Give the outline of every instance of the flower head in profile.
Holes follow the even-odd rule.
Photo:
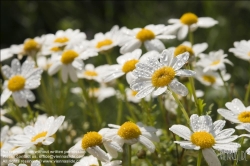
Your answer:
[[[238,42],[234,42],[234,47],[236,48],[230,48],[229,51],[230,52],[234,53],[235,56],[241,59],[248,61],[250,60],[250,40],[246,41],[247,40],[242,40]]]
[[[107,32],[104,34],[100,32],[100,33],[95,34],[94,39],[90,41],[90,46],[96,50],[98,51],[96,52],[106,51],[118,45],[120,45],[119,44],[121,40],[121,34],[117,25],[116,25],[112,27],[112,29],[108,32]]]
[[[74,146],[69,149],[68,153],[69,157],[76,158],[82,158],[85,154],[87,152],[95,157],[99,160],[103,162],[107,162],[110,161],[110,155],[112,158],[116,158],[118,155],[117,151],[118,152],[123,152],[123,150],[120,145],[110,139],[105,136],[106,131],[102,129],[98,132],[93,131],[89,132],[86,133],[81,140],[77,142]],[[107,153],[99,147],[102,145],[104,145],[108,153]]]
[[[243,129],[244,124],[249,123],[250,123],[250,106],[245,107],[244,104],[238,99],[236,98],[231,101],[233,102],[228,102],[225,104],[228,109],[229,110],[225,109],[222,108],[218,109],[218,113],[226,119],[234,123],[240,124],[239,125],[235,127],[238,129]]]
[[[90,156],[86,156],[82,158],[79,162],[75,163],[74,166],[99,166],[98,159],[95,157],[91,155]],[[122,161],[118,160],[113,160],[115,161],[101,162],[102,166],[121,166]]]
[[[62,79],[65,84],[68,80],[68,77],[70,77],[71,81],[75,82],[78,80],[77,76],[77,72],[78,70],[82,70],[84,65],[83,60],[87,59],[89,57],[97,55],[97,53],[92,50],[86,50],[79,47],[75,47],[71,49],[69,48],[63,51],[61,55],[54,59],[54,61],[48,71],[49,75],[53,75],[59,71],[60,69],[62,70],[61,75],[62,73]]]
[[[233,65],[232,62],[227,59],[224,59],[228,56],[227,55],[226,53],[225,55],[223,50],[218,50],[220,51],[213,51],[208,54],[210,55],[207,55],[203,54],[203,55],[199,61],[197,62],[197,66],[199,66],[204,67],[203,71],[205,72],[209,70],[224,70],[225,68],[225,63],[227,63],[231,65]]]
[[[64,120],[65,117],[64,116],[60,116],[56,118],[55,118],[52,116],[48,118],[44,120],[45,119],[38,119],[34,125],[35,126],[26,126],[24,129],[24,134],[17,135],[12,137],[12,138],[9,142],[19,147],[14,150],[15,151],[20,152],[20,151],[24,152],[33,146],[39,144],[48,145],[52,144],[55,140],[55,138],[53,136],[62,124]]]
[[[142,44],[144,44],[148,52],[154,50],[160,52],[164,50],[166,48],[160,39],[172,39],[176,37],[173,35],[168,35],[163,34],[165,30],[165,25],[161,24],[157,25],[149,24],[151,25],[148,25],[143,28],[136,28],[132,30],[125,28],[122,31],[124,34],[125,41],[124,39],[120,44],[122,46],[120,50],[120,53],[124,54],[128,52],[131,52],[136,49],[141,47]]]
[[[155,58],[150,58],[145,62],[140,62],[136,64],[136,68],[132,73],[137,78],[133,80],[130,84],[131,89],[138,92],[135,97],[142,98],[153,92],[155,96],[156,95],[160,95],[169,89],[182,96],[186,96],[188,92],[187,88],[185,86],[175,79],[174,80],[175,76],[182,76],[189,77],[195,75],[194,71],[183,69],[179,69],[188,61],[189,55],[188,51],[175,57],[174,55],[174,49],[167,49],[162,52],[162,54],[159,60]]]
[[[4,89],[1,95],[1,105],[3,105],[8,98],[9,98],[11,94],[16,104],[20,107],[26,107],[28,104],[27,100],[31,102],[35,100],[35,96],[31,90],[37,88],[40,84],[41,75],[43,71],[41,68],[36,68],[35,66],[35,62],[33,61],[27,60],[21,65],[18,59],[13,59],[11,63],[11,67],[10,67],[6,65],[2,67],[2,70],[3,74],[8,80],[5,81],[4,85]]]
[[[187,35],[190,28],[191,31],[195,31],[198,27],[203,28],[209,28],[217,24],[219,22],[209,17],[199,17],[197,16],[193,13],[186,13],[182,15],[180,19],[171,19],[167,22],[174,25],[170,25],[172,26],[172,29],[178,30],[177,36],[179,40],[180,40],[184,39]]]
[[[203,116],[198,116],[197,114],[193,114],[190,118],[190,123],[191,129],[185,126],[181,125],[173,125],[169,130],[186,140],[184,141],[175,141],[175,143],[180,144],[180,146],[186,149],[201,150],[204,157],[209,166],[221,166],[220,162],[216,154],[213,149],[217,150],[224,153],[235,153],[240,146],[240,144],[232,142],[239,137],[235,135],[231,135],[236,131],[231,128],[222,130],[225,125],[225,120],[218,120],[213,123],[211,117],[207,115]]]
[[[123,123],[121,126],[112,124],[109,124],[109,127],[111,127],[114,129],[110,129],[106,128],[106,136],[116,142],[122,146],[124,143],[131,144],[131,145],[136,143],[139,142],[146,146],[148,150],[152,153],[155,151],[155,146],[152,142],[152,141],[159,142],[159,139],[156,134],[156,129],[152,127],[143,125],[140,121],[136,124],[130,121],[127,122]]]

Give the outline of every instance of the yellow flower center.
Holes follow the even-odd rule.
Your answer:
[[[189,52],[190,56],[194,55],[194,53],[191,47],[186,46],[182,45],[179,45],[179,46],[175,48],[174,55],[176,56],[185,52]]]
[[[145,40],[150,40],[155,38],[155,34],[150,30],[144,28],[138,32],[136,36],[137,40],[138,39],[142,42],[147,41]]]
[[[63,64],[68,64],[72,62],[75,58],[79,56],[79,54],[73,50],[68,50],[66,51],[62,54],[61,61]]]
[[[125,139],[132,139],[140,137],[138,136],[141,135],[141,132],[139,128],[135,123],[129,121],[127,122],[126,122],[122,125],[118,131],[117,135],[118,134],[121,137]]]
[[[26,80],[23,76],[17,75],[15,76],[13,76],[8,82],[8,89],[13,92],[18,91],[24,88]]]
[[[215,77],[208,75],[203,75],[202,77],[204,81],[208,82],[212,84],[214,84],[216,81]]]
[[[127,73],[134,70],[136,66],[135,66],[137,62],[138,64],[138,60],[134,59],[133,59],[131,60],[130,60],[124,63],[123,68],[122,66],[122,71],[125,73]]]
[[[159,69],[154,72],[151,79],[153,86],[158,87],[162,87],[167,85],[173,80],[175,76],[175,72],[173,68],[171,67],[163,67]]]
[[[210,65],[212,66],[216,65],[220,63],[220,60],[217,60],[213,61]]]
[[[245,112],[241,112],[238,116],[238,120],[244,123],[250,123],[250,111],[243,111]]]
[[[138,92],[137,91],[133,91],[132,89],[131,94],[133,96],[135,96]]]
[[[3,144],[3,142],[0,142],[0,150],[2,148]]]
[[[39,45],[34,39],[30,39],[26,41],[25,40],[24,47],[24,51],[28,52],[31,51],[37,51],[39,49]]]
[[[98,73],[94,71],[86,70],[84,73],[84,75],[89,76],[97,76],[98,74]]]
[[[182,23],[190,26],[191,25],[198,22],[198,18],[195,14],[191,13],[187,13],[183,14],[181,18],[180,19],[180,20]]]
[[[54,42],[59,43],[64,43],[70,40],[66,37],[59,37],[55,39]]]
[[[97,132],[89,132],[83,136],[82,141],[82,148],[86,150],[87,148],[97,146],[102,144],[102,136]]]
[[[212,134],[209,133],[204,131],[199,131],[201,132],[196,132],[191,135],[191,142],[196,145],[199,146],[200,146],[201,149],[210,148],[215,144],[215,140]]]
[[[47,131],[46,131],[39,133],[33,137],[32,136],[31,142],[35,142],[38,138],[45,137],[47,135]]]
[[[97,43],[96,48],[101,48],[101,47],[110,45],[114,42],[113,41],[109,39],[106,39]]]
[[[53,47],[49,50],[56,52],[60,51],[61,49],[58,47]]]

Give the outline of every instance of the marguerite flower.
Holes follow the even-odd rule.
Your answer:
[[[82,70],[84,64],[82,60],[84,60],[92,56],[96,56],[97,54],[97,53],[91,50],[81,50],[83,49],[79,47],[75,47],[72,49],[67,49],[63,51],[61,56],[58,56],[52,64],[48,71],[49,75],[53,75],[59,71],[59,69],[62,69],[61,75],[62,73],[62,79],[64,83],[66,83],[68,79],[68,75],[72,81],[75,82],[78,80],[77,75],[77,70]]]
[[[119,28],[116,24],[115,27],[114,25],[110,31],[105,33],[106,34],[100,33],[95,34],[94,39],[90,41],[92,47],[96,49],[99,52],[108,50],[118,45],[119,45],[121,39],[121,35],[119,29]]]
[[[165,30],[165,26],[163,24],[155,25],[150,24],[143,28],[136,28],[132,30],[124,28],[123,32],[125,36],[125,40],[120,43],[121,46],[120,53],[124,54],[128,52],[131,52],[136,49],[142,47],[140,46],[144,43],[145,46],[148,51],[156,50],[156,51],[160,52],[164,50],[165,48],[164,44],[159,40],[162,39],[172,39],[176,37],[173,35],[168,35],[163,34]]]
[[[242,40],[239,42],[234,42],[234,47],[236,48],[230,48],[229,51],[230,52],[234,53],[236,57],[237,57],[241,59],[249,61],[250,59],[250,40],[246,41],[247,40]]]
[[[180,144],[180,146],[186,149],[201,150],[204,157],[209,166],[221,166],[220,162],[216,154],[213,149],[217,150],[224,153],[235,153],[240,146],[240,144],[232,142],[239,137],[235,135],[231,135],[236,131],[232,128],[223,130],[222,129],[225,125],[225,121],[221,120],[218,120],[213,123],[211,117],[207,115],[203,116],[199,116],[195,114],[190,117],[190,121],[191,131],[188,127],[181,125],[173,125],[169,130],[186,140],[187,141],[175,141],[175,143]]]
[[[107,162],[110,161],[110,156],[108,155],[111,155],[111,157],[116,158],[118,154],[117,152],[123,152],[123,150],[120,146],[120,145],[115,142],[111,141],[109,138],[105,137],[105,133],[106,131],[102,129],[98,132],[92,131],[85,134],[81,140],[77,142],[74,146],[69,149],[68,153],[69,157],[76,158],[81,158],[85,155],[86,151],[95,157],[99,160],[103,162]],[[99,147],[103,144],[106,149],[108,153],[107,153]]]
[[[2,106],[5,102],[10,96],[12,94],[14,100],[17,105],[21,107],[26,107],[28,103],[27,104],[27,100],[31,102],[35,100],[35,96],[31,90],[37,88],[40,84],[41,75],[43,70],[40,68],[35,68],[35,62],[33,61],[26,60],[21,67],[19,60],[15,59],[13,59],[11,63],[11,69],[10,67],[6,65],[2,67],[2,71],[4,76],[8,79],[5,83],[4,85],[4,89],[1,96],[1,104]]]
[[[199,27],[204,28],[208,28],[213,26],[217,24],[219,22],[209,17],[202,17],[198,18],[194,13],[186,13],[182,15],[180,19],[170,19],[168,22],[171,24],[173,24],[171,28],[172,28],[179,31],[178,32],[177,36],[179,40],[181,40],[185,38],[187,36],[189,29],[192,31],[196,30]]]
[[[201,66],[204,67],[203,71],[205,72],[209,70],[224,70],[225,68],[225,63],[227,63],[231,65],[233,65],[232,62],[227,59],[224,59],[228,56],[227,55],[226,53],[225,55],[223,50],[218,50],[220,51],[214,51],[210,52],[207,56],[203,54],[204,56],[197,62],[197,66]]]
[[[41,119],[37,119],[36,124],[35,122],[34,126],[26,126],[24,129],[24,134],[17,135],[12,137],[12,138],[9,142],[19,147],[14,150],[15,151],[21,152],[20,151],[24,152],[28,149],[35,145],[41,144],[45,145],[49,145],[53,143],[55,140],[53,136],[62,124],[64,120],[65,116],[60,116],[56,118],[55,118],[52,116],[48,118],[45,121]]]
[[[249,123],[250,123],[250,106],[245,107],[244,104],[238,99],[236,98],[231,101],[233,102],[228,102],[225,104],[228,109],[229,110],[225,109],[222,108],[218,109],[218,113],[226,119],[234,123],[239,123],[239,125],[235,127],[238,129],[243,129],[244,124]]]
[[[156,134],[156,129],[152,127],[143,125],[140,121],[136,124],[130,121],[123,123],[121,126],[112,124],[107,125],[115,129],[107,129],[106,127],[106,136],[116,142],[122,146],[125,142],[126,143],[131,145],[136,143],[139,142],[141,143],[148,148],[148,149],[152,154],[155,150],[155,146],[152,142],[152,141],[159,142],[159,139]]]
[[[174,49],[167,49],[163,51],[159,61],[158,59],[154,58],[148,58],[147,62],[140,62],[136,64],[136,69],[131,73],[138,78],[131,82],[130,86],[132,90],[138,91],[135,97],[141,98],[145,97],[150,93],[154,91],[154,95],[159,95],[165,92],[169,88],[179,95],[186,96],[188,92],[187,88],[182,84],[175,79],[174,80],[175,76],[183,76],[187,77],[195,75],[195,72],[190,70],[180,69],[188,60],[189,54],[186,52],[177,56],[174,56]]]
[[[243,134],[238,137],[242,137],[245,136],[249,138],[250,138],[250,123],[247,123],[243,125],[243,128],[249,132],[249,134]],[[250,146],[246,151],[247,154],[250,155]]]
[[[83,157],[80,161],[74,164],[74,166],[99,166],[98,159],[95,157],[91,155],[89,156]],[[102,166],[121,166],[122,161],[118,160],[114,160],[114,161],[102,162]]]
[[[40,161],[36,160],[35,160],[33,161],[32,161],[30,166],[41,166],[41,165]],[[13,163],[9,163],[8,166],[17,166],[17,165]],[[18,164],[18,166],[28,166],[25,164]]]

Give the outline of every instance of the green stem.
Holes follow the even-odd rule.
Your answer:
[[[188,115],[185,109],[182,104],[178,98],[178,97],[173,91],[172,94],[179,106],[188,124],[190,124],[189,116]]]
[[[128,166],[129,166],[133,165],[131,163],[131,145],[128,145],[128,157],[127,155],[128,159]]]
[[[194,40],[193,36],[193,32],[191,32],[190,27],[189,25],[189,29],[188,32],[189,30],[188,36],[189,34],[189,40],[191,44],[191,46],[193,46]]]
[[[166,130],[167,134],[167,136],[169,131],[168,130],[168,123],[165,111],[162,99],[162,98],[161,94],[158,98],[158,100],[160,104],[159,103],[161,113],[163,118],[164,126]]]
[[[248,105],[248,100],[250,92],[250,80],[247,87],[246,95],[245,93],[244,101],[245,105]]]
[[[198,154],[197,165],[197,166],[201,166],[202,154],[202,150],[199,150]]]

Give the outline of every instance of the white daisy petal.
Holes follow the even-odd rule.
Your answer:
[[[188,26],[184,26],[179,29],[181,30],[179,30],[177,35],[178,39],[178,40],[182,40],[187,36],[188,32]]]
[[[147,138],[142,135],[141,134],[138,138],[138,141],[142,143],[143,145],[147,147],[147,148],[152,154],[155,150],[155,145]]]
[[[152,92],[154,91],[152,90],[156,89],[150,85],[150,86],[145,87],[138,92],[135,96],[138,98],[144,98],[145,97]]]
[[[237,99],[233,99],[232,102],[228,102],[225,104],[227,108],[233,112],[233,113],[238,114],[242,111],[245,111],[244,108],[245,110],[245,107],[243,103],[238,99],[236,98]]]
[[[176,57],[177,61],[176,61],[174,65],[173,63],[173,68],[176,70],[180,69],[188,60],[189,56],[189,54],[190,53],[186,52],[185,53],[177,55]]]
[[[21,65],[19,61],[20,60],[14,59],[13,59],[11,63],[11,69],[13,74],[21,74]]]
[[[191,70],[181,69],[177,71],[176,74],[178,76],[190,77],[195,75],[197,73]]]
[[[26,135],[36,135],[37,133],[35,131],[34,127],[30,126],[26,126],[23,130]]]
[[[25,96],[27,100],[31,102],[35,101],[35,96],[32,91],[31,91],[28,89],[24,89],[23,91]]]
[[[182,96],[186,96],[188,94],[188,90],[183,84],[176,80],[173,80],[169,85],[169,86],[171,89],[173,91],[178,94]]]
[[[123,152],[123,150],[116,142],[106,141],[107,142],[103,143],[104,146],[107,151],[112,157],[113,158],[117,158],[118,154],[117,152],[120,151],[118,152]]]
[[[23,92],[22,91],[19,91],[12,93],[13,98],[16,104],[20,107],[26,107],[27,105],[28,104]]]
[[[215,138],[217,139],[215,140],[219,139],[217,140],[222,139],[224,139],[232,135],[235,131],[235,130],[231,128],[229,129],[225,129],[219,132],[221,133],[217,134]]]
[[[67,83],[69,72],[68,65],[64,65],[63,67],[62,65],[62,73],[61,71],[62,77],[62,81],[65,83]]]
[[[214,133],[216,135],[224,128],[226,121],[222,120],[218,120],[213,123],[214,129],[213,127]]]
[[[53,137],[49,137],[45,139],[42,143],[44,145],[49,145],[53,143],[55,139]]]
[[[87,148],[87,152],[89,153],[100,160],[104,162],[110,161],[109,160],[109,158],[106,152],[102,150],[99,146],[94,146],[96,147],[91,147]]]
[[[127,43],[121,47],[120,52],[122,54],[126,54],[124,53],[130,52],[140,47],[141,46],[141,42],[137,39],[133,39],[133,40],[128,43]]]
[[[190,139],[192,133],[189,128],[185,127],[187,126],[179,125],[174,125],[170,128],[169,129],[169,130],[181,137],[185,139],[186,140],[190,140]]]
[[[13,74],[10,67],[6,65],[4,65],[1,69],[4,76],[8,79],[10,78]]]
[[[233,141],[237,139],[239,137],[235,135],[234,135],[232,136],[231,136],[223,138],[218,139],[216,136],[215,140],[216,138],[216,143],[228,143]]]
[[[225,109],[221,109],[221,108],[217,110],[219,114],[220,114],[226,119],[234,123],[239,123],[240,122],[234,115],[233,113],[232,115],[232,112]]]
[[[154,91],[153,94],[154,96],[158,96],[165,92],[167,89],[167,87],[158,87],[160,88],[156,88],[158,89]]]
[[[1,105],[3,105],[11,95],[13,93],[8,89],[7,88],[3,90],[1,96],[0,97],[1,101]]]
[[[151,39],[153,40],[148,40],[144,42],[145,46],[145,48],[148,50],[146,51],[151,51],[155,50],[159,52],[162,52],[165,48],[164,44],[158,39]]]
[[[53,63],[51,67],[49,68],[48,73],[49,75],[53,75],[57,72],[58,72],[61,67],[62,63],[61,65],[61,62],[58,61],[58,62]]]
[[[81,144],[81,141],[79,141],[75,146],[71,147],[68,151],[68,156],[72,158],[81,158],[85,155],[86,151],[81,148],[81,146],[76,146],[80,144],[79,143]]]
[[[180,146],[186,149],[199,150],[200,148],[200,147],[195,145],[188,141],[174,141],[174,143],[176,143],[180,144]]]
[[[72,67],[74,66],[68,66],[68,68],[69,76],[72,82],[76,82],[78,80],[76,72],[74,68]]]
[[[203,157],[204,157],[206,161],[209,166],[221,166],[221,164],[216,154],[213,149],[209,148],[204,149],[202,151]]]
[[[232,142],[231,143],[219,144],[217,144],[213,145],[213,148],[221,152],[228,153],[233,153],[237,152],[237,150],[240,146],[240,144]]]
[[[0,62],[1,62],[12,57],[14,54],[12,53],[10,48],[4,48],[6,49],[1,49],[0,51],[1,59],[0,57]]]
[[[201,17],[198,19],[198,23],[197,23],[199,27],[206,28],[212,27],[213,26],[219,23],[217,22],[219,21],[214,20],[213,18],[207,17]]]
[[[60,116],[58,117],[54,120],[53,125],[51,132],[51,133],[48,134],[51,135],[55,134],[55,133],[62,124],[65,118],[65,116]]]
[[[197,55],[201,53],[207,49],[208,48],[208,44],[206,43],[202,43],[200,44],[195,44],[192,48],[196,56]]]

